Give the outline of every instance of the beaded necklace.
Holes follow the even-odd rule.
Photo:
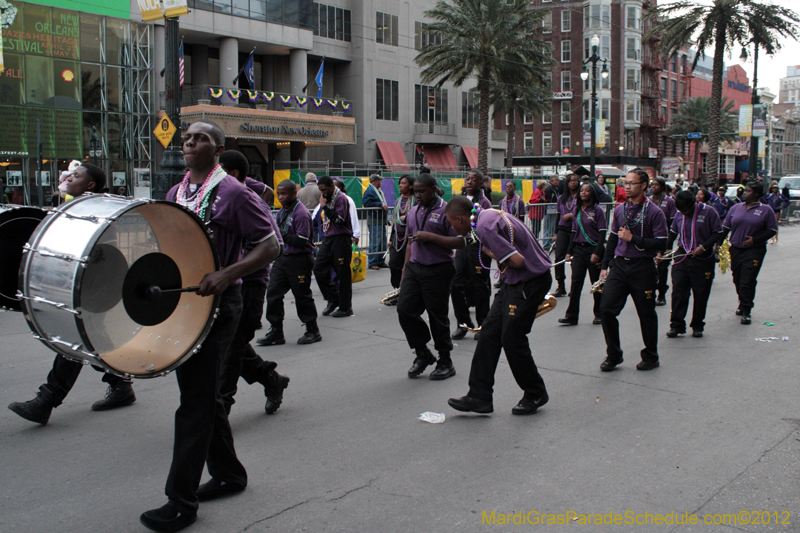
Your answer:
[[[645,198],[641,212],[639,214],[637,218],[635,215],[635,220],[631,220],[631,218],[628,213],[628,204],[632,202],[626,201],[623,205],[623,212],[626,224],[627,227],[631,230],[641,223],[646,213],[648,207],[650,203],[651,203],[649,199]],[[641,232],[643,237],[643,224],[641,224]]]
[[[502,211],[507,212],[514,216],[517,216],[518,206],[519,204],[518,199],[521,199],[516,193],[510,201],[507,196],[502,200]]]
[[[278,224],[280,229],[282,233],[286,232],[287,227],[288,223],[292,220],[294,213],[298,207],[299,201],[295,199],[295,204],[291,211],[287,216],[286,211],[286,206],[283,206],[279,212],[278,217]]]
[[[585,230],[582,221],[581,212],[586,213],[583,207],[577,211],[576,217],[577,223],[580,230],[584,238],[590,246],[596,246],[597,242],[592,240],[588,235]]]
[[[333,193],[329,202],[328,202],[332,209],[335,209],[335,202],[340,192],[336,186],[333,186]],[[327,233],[330,226],[331,221],[326,217],[324,213],[324,208],[321,212],[321,216],[323,224],[323,232]]]
[[[412,206],[413,206],[414,200],[413,196],[405,197],[406,196],[401,196],[396,205],[396,212],[395,223],[397,227],[406,227],[407,223],[402,221],[400,217],[409,213]],[[398,237],[399,231],[395,228],[394,237],[394,246],[397,251],[400,251],[405,245],[408,235],[407,231],[404,232],[402,240]],[[405,207],[403,207],[403,200],[406,200]]]
[[[205,220],[205,214],[207,209],[211,191],[228,175],[218,163],[211,171],[204,181],[194,194],[187,198],[187,193],[190,182],[190,172],[187,172],[180,184],[176,196],[177,202],[181,205],[193,211],[203,220]]]
[[[491,267],[488,267],[482,263],[483,246],[477,234],[477,222],[480,212],[484,211],[478,203],[474,203],[471,212],[470,220],[471,222],[471,234],[474,240],[480,244],[480,248],[478,256],[480,266],[486,270],[492,270]],[[510,243],[513,248],[514,244],[514,231],[512,223],[504,211],[493,209],[489,209],[489,211],[497,212],[506,223],[508,228]],[[497,269],[498,275],[504,273],[508,268],[507,266],[504,270]]]
[[[697,204],[694,207],[694,212],[692,218],[691,236],[688,241],[688,245],[687,247],[686,228],[686,223],[687,217],[683,217],[680,235],[680,244],[686,253],[684,257],[679,261],[676,262],[675,265],[679,264],[692,254],[697,247],[696,238],[696,224],[698,213],[701,206]]]

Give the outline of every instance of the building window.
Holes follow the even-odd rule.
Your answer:
[[[571,60],[571,41],[567,40],[563,40],[561,43],[561,63],[569,63]]]
[[[661,91],[661,99],[663,100],[667,100],[668,98],[667,85],[667,78],[665,77],[661,77],[660,87]]]
[[[641,15],[640,8],[633,6],[627,6],[627,13],[626,28],[634,30],[640,30],[640,21]]]
[[[423,123],[444,124],[448,122],[448,89],[440,89],[430,86],[415,84],[415,123]]]
[[[432,44],[442,44],[442,39],[441,34],[428,30],[428,24],[417,21],[415,23],[415,50],[420,50],[425,47]]]
[[[380,12],[376,12],[376,42],[382,44],[398,46],[398,16],[396,16]]]
[[[524,149],[525,151],[532,150],[534,142],[533,141],[533,132],[525,132],[524,135]]]
[[[462,127],[469,128],[478,128],[479,118],[479,114],[478,95],[473,92],[462,91]]]
[[[561,13],[561,32],[565,33],[570,32],[571,28],[571,9],[564,9]]]
[[[552,113],[544,113],[542,116],[542,124],[551,124],[552,122]]]
[[[561,91],[572,91],[571,78],[571,71],[561,71]]]
[[[640,91],[640,79],[641,71],[638,69],[626,69],[626,90],[631,91]]]
[[[610,28],[610,5],[593,4],[593,5],[584,6],[584,28]]]
[[[571,131],[561,131],[561,155],[569,154],[571,149]]]
[[[677,80],[673,79],[671,81],[670,79],[671,95],[671,101],[673,102],[677,102],[678,100],[677,85]]]
[[[376,119],[381,120],[398,121],[398,112],[399,90],[397,81],[382,79],[376,79]]]
[[[641,103],[637,100],[625,100],[625,118],[626,122],[637,122],[637,123],[641,121]]]
[[[668,119],[668,109],[666,105],[662,105],[661,108],[661,113],[662,117],[668,126],[671,123]]]
[[[552,155],[552,132],[542,132],[542,155]]]
[[[673,73],[677,73],[677,67],[678,63],[677,54],[673,54],[671,58],[671,70]]]
[[[323,4],[313,3],[313,34],[317,36],[349,42],[351,41],[351,11],[349,10]]]
[[[534,118],[533,114],[529,113],[525,113],[523,116],[523,123],[527,125],[529,124],[533,124]]]
[[[603,120],[610,121],[610,111],[611,99],[601,99],[601,107],[600,118]]]
[[[552,33],[552,11],[548,9],[545,13],[543,18],[542,25],[542,33]]]
[[[561,123],[571,123],[571,101],[567,100],[563,100],[561,103]]]
[[[637,37],[627,37],[626,40],[626,59],[639,60],[640,56],[640,39]]]

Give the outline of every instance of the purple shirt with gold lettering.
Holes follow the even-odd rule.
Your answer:
[[[509,267],[499,276],[501,280],[510,285],[526,282],[548,271],[552,264],[548,255],[524,224],[516,217],[507,215],[503,216],[496,210],[479,211],[476,230],[481,246],[491,251],[499,264],[518,252],[524,259],[524,267],[517,269]],[[513,231],[513,245],[510,236],[509,222]]]
[[[765,204],[758,203],[753,207],[749,209],[745,203],[739,203],[730,208],[723,224],[723,228],[729,228],[731,231],[729,239],[732,247],[743,248],[743,242],[749,236],[755,236],[769,230],[778,231],[776,218],[770,206]]]
[[[668,223],[674,219],[676,215],[677,211],[676,205],[674,199],[667,195],[662,193],[661,199],[658,205],[664,214],[666,218]]]
[[[706,204],[697,202],[692,216],[686,217],[678,211],[673,221],[670,230],[677,235],[678,244],[685,252],[691,252],[699,246],[706,243],[713,233],[722,233],[722,225],[718,213],[713,207]],[[706,252],[700,259],[707,259],[714,253],[713,249]]]
[[[295,204],[289,211],[284,205],[278,213],[277,222],[281,234],[296,235],[303,240],[303,246],[298,247],[292,244],[285,243],[284,250],[284,255],[292,255],[312,253],[314,249],[312,238],[312,226],[311,215],[303,203],[295,199]]]
[[[432,200],[433,205],[428,209],[418,204],[412,208],[407,218],[407,234],[410,239],[419,231],[426,231],[445,236],[457,236],[445,215],[446,202],[437,197]],[[432,242],[410,242],[411,250],[410,262],[426,265],[433,265],[453,261],[453,250]]]
[[[662,210],[647,198],[635,206],[629,200],[617,206],[614,211],[610,230],[612,234],[617,235],[619,230],[627,224],[633,235],[645,238],[668,238],[668,231],[666,218]],[[649,257],[654,258],[657,254],[653,251],[648,251],[637,248],[633,241],[629,242],[619,238],[615,251],[615,256],[632,258]],[[644,210],[644,215],[639,219]]]
[[[607,224],[605,212],[598,204],[585,209],[581,208],[576,209],[572,225],[572,230],[575,234],[573,241],[576,243],[588,243],[586,236],[596,243],[600,237],[600,230],[607,230]],[[578,223],[578,215],[580,215],[580,221],[583,231]]]

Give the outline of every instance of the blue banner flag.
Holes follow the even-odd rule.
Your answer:
[[[320,65],[319,70],[315,79],[315,82],[318,86],[317,98],[321,98],[322,96],[323,75],[324,69],[324,58]]]
[[[243,69],[247,79],[249,86],[251,90],[255,90],[254,60],[253,54],[251,53]]]

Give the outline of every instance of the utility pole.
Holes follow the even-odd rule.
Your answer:
[[[180,42],[178,17],[165,17],[165,112],[177,129],[168,147],[164,150],[159,170],[156,174],[152,196],[156,199],[165,199],[168,190],[180,181],[184,175],[185,163],[181,147],[180,107],[181,103],[181,90],[179,78],[179,50]]]

